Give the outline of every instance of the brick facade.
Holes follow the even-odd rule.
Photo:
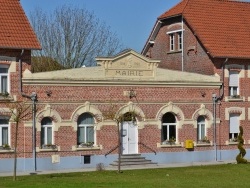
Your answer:
[[[18,101],[25,101],[26,105],[32,106],[32,101],[22,96],[24,94],[30,96],[34,91],[37,95],[35,121],[33,122],[31,113],[19,123],[18,128],[17,150],[18,156],[19,171],[33,169],[34,152],[32,144],[33,137],[32,133],[34,124],[36,128],[35,133],[36,143],[35,147],[36,161],[39,170],[52,170],[70,168],[93,167],[100,163],[108,165],[117,159],[119,134],[123,142],[121,144],[123,154],[138,153],[157,163],[185,162],[221,160],[234,160],[237,152],[237,143],[229,139],[230,125],[230,114],[239,114],[239,125],[243,126],[246,150],[250,148],[250,129],[248,125],[250,120],[250,88],[249,59],[218,57],[211,55],[208,49],[189,22],[178,15],[166,19],[162,19],[154,38],[143,51],[142,55],[130,50],[125,51],[113,57],[97,58],[97,67],[84,68],[32,74],[29,70],[31,65],[31,50],[24,50],[0,49],[1,59],[0,64],[9,66],[9,97],[0,97],[1,116],[12,116],[8,110],[9,104]],[[85,147],[78,143],[81,116],[86,113],[94,118],[93,129],[93,145]],[[9,125],[10,139],[10,149],[0,149],[0,164],[4,168],[0,171],[11,171],[9,165],[13,159],[16,124],[11,118]],[[52,144],[42,145],[42,121],[47,118],[52,122]],[[229,90],[229,78],[231,70],[239,72],[239,95],[232,97]],[[125,113],[132,113],[134,118],[128,129],[122,129],[115,120],[126,123],[120,119]],[[202,142],[198,137],[198,118],[203,116],[205,127],[205,137],[209,142]],[[129,132],[132,128],[135,145],[129,145]],[[170,51],[170,33],[174,36],[174,50]],[[212,97],[215,93],[217,97],[216,112],[214,112]],[[91,164],[84,164],[83,160],[84,156],[91,156]],[[194,148],[186,148],[186,142],[191,140],[194,144]],[[178,49],[180,33],[182,37],[182,49]],[[174,135],[174,141],[170,142],[170,135]],[[133,147],[133,150],[126,150],[126,146]],[[169,120],[173,116],[171,121],[165,123],[165,119]],[[126,144],[124,138],[128,140]]]

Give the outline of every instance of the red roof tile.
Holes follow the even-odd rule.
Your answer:
[[[21,49],[41,49],[41,47],[33,30],[29,23],[29,22],[20,4],[20,0],[0,0],[0,29],[1,27],[0,34],[0,48]]]
[[[250,26],[250,2],[244,2],[224,0],[184,0],[172,9],[174,9],[174,11],[171,9],[159,17],[159,19],[164,19],[178,14],[182,14],[184,18],[198,37],[204,46],[210,54],[214,57],[225,57],[246,58],[250,58],[250,34],[249,30]]]
[[[159,15],[159,19],[170,17],[177,16],[177,15],[181,15],[186,5],[188,0],[184,0],[182,1],[172,8],[166,12],[164,13],[160,16]]]

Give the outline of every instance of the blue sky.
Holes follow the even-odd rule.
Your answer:
[[[156,21],[156,18],[182,0],[21,0],[21,3],[25,12],[27,16],[37,7],[49,12],[54,10],[57,7],[64,5],[70,5],[80,7],[85,7],[88,11],[93,11],[97,18],[101,19],[104,22],[111,27],[111,30],[116,33],[119,38],[121,39],[125,46],[125,47],[133,49],[140,53]]]

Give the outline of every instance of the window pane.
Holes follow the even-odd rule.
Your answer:
[[[44,145],[45,143],[45,128],[43,126],[41,129],[41,145]]]
[[[174,49],[174,34],[170,34],[169,36],[170,36],[169,40],[170,38],[170,51],[173,51]]]
[[[1,117],[0,122],[1,125],[5,125],[9,124],[9,119],[6,117],[7,118]]]
[[[78,133],[77,137],[78,135],[78,144],[84,143],[85,141],[85,127],[78,127],[77,135]]]
[[[197,120],[197,128],[198,140],[203,140],[205,136],[205,117],[203,116],[199,116]]]
[[[44,125],[52,125],[52,120],[48,117],[46,117],[42,119],[41,124]]]
[[[201,131],[200,134],[201,132],[200,138],[203,139],[204,139],[205,135],[205,124],[201,124],[200,128],[201,126]]]
[[[2,68],[1,66],[0,71],[0,73],[8,73],[8,68]]]
[[[47,127],[47,144],[53,144],[52,141],[52,127]]]
[[[176,126],[174,125],[170,125],[169,128],[169,139],[174,138],[176,138]]]
[[[94,124],[94,120],[91,114],[85,113],[81,115],[80,115],[78,119],[78,125],[81,124]]]
[[[229,80],[229,86],[234,86],[238,87],[239,83],[238,73],[239,74],[237,71],[230,71]]]
[[[94,142],[94,127],[87,127],[87,142]]]
[[[1,79],[1,91],[2,93],[6,93],[7,91],[7,76],[2,76]]]
[[[167,139],[167,126],[162,126],[162,141],[168,140]]]
[[[167,113],[163,115],[162,120],[163,123],[175,123],[176,121],[175,116],[171,113]]]
[[[237,87],[233,87],[232,90],[233,88],[233,95],[237,95],[238,94],[237,89]]]
[[[239,131],[239,115],[237,114],[230,114],[230,133],[238,133]]]
[[[179,45],[178,43],[179,47],[179,50],[182,50],[182,33],[180,32],[178,33],[179,41],[178,39]]]
[[[3,127],[2,130],[2,145],[7,144],[8,144],[8,128],[7,127]]]

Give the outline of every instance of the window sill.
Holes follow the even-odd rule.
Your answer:
[[[101,150],[102,149],[102,145],[96,145],[83,147],[79,147],[76,145],[74,146],[72,146],[72,151],[79,151],[94,150]]]
[[[210,143],[197,143],[196,146],[197,147],[210,146],[212,146],[212,144]]]
[[[0,149],[0,153],[13,153],[14,151],[14,149]]]
[[[4,96],[0,95],[0,101],[13,101],[15,99],[11,96]]]
[[[171,51],[167,52],[167,54],[171,54],[180,53],[183,51],[181,50],[173,50],[175,51]]]
[[[238,145],[238,142],[228,141],[226,141],[226,145]]]
[[[226,96],[225,99],[225,101],[232,102],[238,102],[245,101],[245,97],[241,96],[237,97],[230,96]]]
[[[165,148],[178,147],[183,147],[182,144],[172,143],[174,144],[167,144],[157,143],[157,148]]]
[[[49,152],[60,151],[60,146],[55,147],[57,148],[44,148],[36,147],[36,152]]]

